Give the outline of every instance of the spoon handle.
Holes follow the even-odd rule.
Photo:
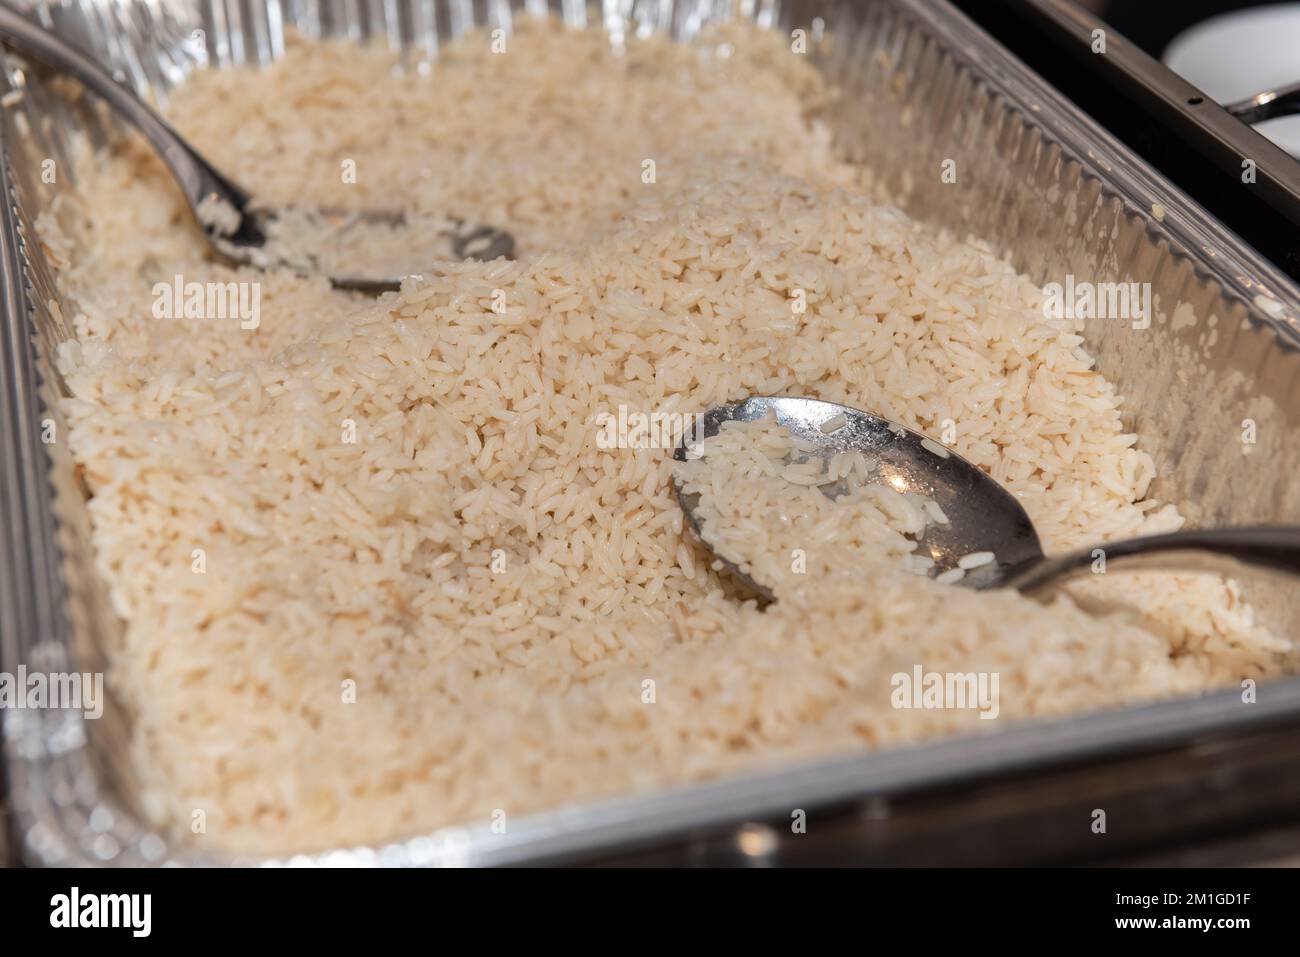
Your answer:
[[[197,210],[201,202],[214,193],[234,206],[242,215],[250,197],[208,164],[169,124],[124,84],[119,82],[94,59],[72,44],[22,15],[5,3],[0,3],[0,40],[52,68],[71,75],[104,100],[128,122],[140,131],[157,150],[171,170],[192,208]]]
[[[1055,557],[1046,557],[1011,571],[999,584],[1017,589],[1026,594],[1034,594],[1049,586],[1089,574],[1108,572],[1113,568],[1136,571],[1180,571],[1236,573],[1242,564],[1292,576],[1300,576],[1300,528],[1269,526],[1182,531],[1113,542]]]
[[[1232,115],[1246,123],[1253,125],[1271,119],[1294,114],[1300,111],[1300,82],[1264,91],[1246,99],[1224,105],[1224,109]]]

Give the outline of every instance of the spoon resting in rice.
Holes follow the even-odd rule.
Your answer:
[[[1269,526],[1180,531],[1111,542],[1051,557],[1045,555],[1033,525],[1017,498],[984,471],[933,439],[877,416],[842,405],[799,397],[755,397],[708,410],[675,449],[674,489],[690,530],[732,576],[767,600],[775,598],[770,584],[754,580],[748,569],[717,551],[718,536],[701,512],[701,469],[706,467],[700,444],[718,435],[728,423],[755,423],[766,419],[789,431],[802,460],[793,465],[831,499],[845,493],[854,470],[863,480],[886,487],[918,504],[929,514],[917,539],[913,566],[939,581],[980,589],[1008,587],[1039,598],[1070,579],[1095,573],[1100,555],[1105,570],[1234,572],[1242,564],[1291,575],[1300,574],[1300,528]]]
[[[263,269],[288,268],[300,274],[326,273],[336,288],[375,293],[398,290],[402,277],[420,271],[424,264],[437,260],[491,259],[514,256],[514,237],[490,226],[466,222],[458,217],[419,215],[390,210],[342,211],[299,207],[279,209],[264,207],[206,160],[159,115],[83,51],[0,2],[0,41],[74,78],[95,93],[147,139],[170,170],[213,250],[225,261]],[[353,273],[356,263],[368,259],[383,264]]]

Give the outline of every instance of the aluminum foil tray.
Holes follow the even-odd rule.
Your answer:
[[[1300,522],[1300,350],[1300,289],[1047,86],[943,0],[610,0],[598,6],[569,0],[75,0],[31,7],[30,16],[69,36],[161,103],[196,70],[267,62],[282,53],[286,29],[400,47],[411,69],[434,59],[447,40],[473,26],[508,27],[519,18],[549,11],[579,28],[661,33],[685,40],[718,19],[740,14],[774,30],[804,29],[821,40],[814,58],[840,92],[827,117],[846,155],[872,168],[880,190],[918,218],[987,240],[1039,283],[1075,276],[1151,283],[1156,316],[1145,332],[1110,320],[1088,323],[1083,332],[1101,371],[1116,384],[1161,477],[1152,493],[1178,504],[1194,523]],[[92,562],[85,494],[63,445],[41,441],[62,385],[50,359],[57,343],[73,334],[33,223],[60,190],[77,188],[68,145],[79,135],[107,144],[121,132],[103,110],[64,101],[43,71],[5,52],[0,72],[3,202],[0,211],[0,661],[5,669],[101,671],[117,625]],[[508,836],[458,827],[380,845],[304,855],[293,862],[368,865],[485,864],[598,857],[635,846],[682,844],[706,832],[766,861],[784,858],[777,827],[756,833],[753,822],[789,820],[790,808],[847,807],[847,821],[878,819],[882,800],[1090,759],[1111,759],[1300,719],[1300,679],[1266,685],[1252,708],[1234,691],[1020,727],[986,736],[820,762],[668,791],[571,806],[513,821]],[[111,703],[100,721],[63,711],[4,711],[4,756],[15,849],[30,864],[228,863],[170,843],[138,816],[125,752],[129,729]],[[1246,582],[1247,596],[1277,628],[1295,634],[1295,590]],[[955,160],[966,186],[952,191],[936,173],[946,159]],[[1246,419],[1254,421],[1257,444],[1246,460],[1238,437]],[[44,183],[40,163],[51,156],[70,174]]]

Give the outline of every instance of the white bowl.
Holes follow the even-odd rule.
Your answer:
[[[1246,98],[1269,88],[1300,82],[1300,3],[1287,3],[1245,10],[1211,18],[1179,33],[1163,53],[1163,63],[1220,103],[1227,103]],[[1300,114],[1255,124],[1260,133],[1293,155],[1300,157]]]

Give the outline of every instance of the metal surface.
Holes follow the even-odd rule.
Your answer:
[[[277,254],[268,253],[269,228],[281,211],[254,206],[253,196],[215,168],[132,90],[120,82],[92,58],[62,37],[19,14],[6,3],[0,3],[0,41],[74,78],[108,104],[152,145],[170,170],[212,249],[230,262],[262,268],[288,268],[308,272],[316,268],[315,262],[289,262]],[[458,221],[447,236],[449,257],[490,259],[513,254],[514,242],[509,234],[487,226]],[[400,277],[332,276],[331,283],[338,288],[375,293],[400,289]],[[349,213],[343,225],[356,220],[401,224],[405,218],[400,211],[365,211]],[[318,223],[322,235],[333,235],[340,218],[322,213],[304,221]],[[205,214],[203,209],[219,206],[224,215]],[[235,217],[236,224],[225,223],[226,216]]]
[[[1065,101],[941,0],[741,3],[739,12],[775,29],[826,34],[815,60],[839,92],[823,113],[846,156],[873,169],[876,188],[920,219],[986,240],[1040,284],[1067,276],[1150,283],[1155,309],[1149,328],[1111,320],[1081,320],[1080,331],[1101,372],[1125,395],[1129,421],[1160,470],[1152,493],[1178,504],[1197,525],[1283,523],[1300,520],[1296,435],[1300,428],[1300,354],[1296,353],[1300,289]],[[565,807],[512,822],[508,835],[480,826],[398,838],[387,846],[303,854],[302,863],[395,864],[479,864],[591,858],[640,846],[690,847],[697,838],[724,841],[750,821],[789,822],[792,807],[833,816],[851,836],[863,808],[926,790],[939,803],[977,781],[1021,776],[1084,761],[1117,761],[1143,753],[1190,754],[1208,737],[1223,744],[1218,767],[1233,768],[1234,744],[1264,731],[1300,727],[1300,680],[1267,684],[1251,706],[1235,691],[1018,727],[996,734],[761,771],[700,786]],[[4,282],[0,367],[0,651],[6,669],[38,660],[100,671],[119,628],[94,567],[84,493],[64,444],[41,442],[42,421],[58,423],[61,386],[52,358],[77,306],[63,299],[34,227],[35,217],[77,183],[67,144],[76,135],[107,143],[121,133],[111,117],[85,104],[65,104],[41,73],[9,60],[4,71],[3,174],[7,201],[0,213],[0,268]],[[176,3],[86,0],[46,9],[40,16],[159,102],[194,69],[273,59],[283,49],[284,27],[402,46],[412,69],[433,56],[449,37],[475,25],[499,26],[545,3],[371,2]],[[18,851],[31,863],[192,863],[212,860],[153,831],[137,806],[126,754],[130,726],[111,705],[96,723],[64,712],[6,712],[5,752]],[[551,6],[575,27],[662,31],[685,40],[733,6],[651,0],[608,3],[600,12],[569,1]],[[1243,580],[1245,594],[1266,621],[1294,636],[1295,594]],[[1261,814],[1270,807],[1267,788],[1237,795]],[[42,182],[41,160],[59,158],[59,183]],[[959,185],[943,184],[938,173],[945,159],[956,164]],[[902,835],[890,854],[906,853]]]

